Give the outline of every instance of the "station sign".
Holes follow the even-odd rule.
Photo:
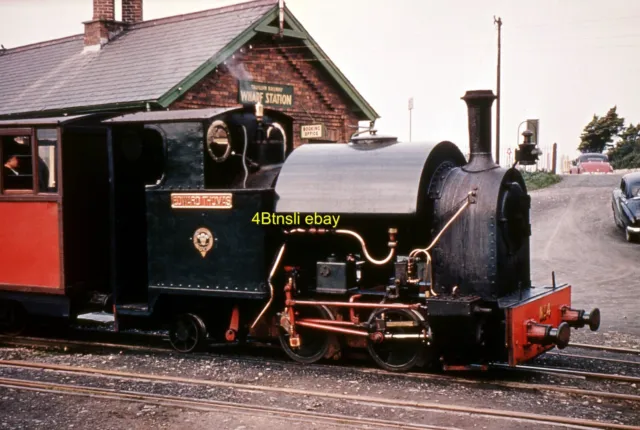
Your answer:
[[[313,124],[309,125],[301,125],[301,139],[323,139],[327,137],[327,132],[326,128],[324,124]]]
[[[268,83],[263,83],[251,81],[238,81],[238,101],[242,104],[255,104],[259,102],[266,106],[293,107],[293,86]]]

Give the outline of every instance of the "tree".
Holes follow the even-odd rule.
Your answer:
[[[613,137],[618,136],[624,126],[624,118],[620,118],[616,111],[618,106],[615,106],[609,110],[605,116],[599,117],[594,114],[593,118],[585,128],[580,138],[581,141],[577,149],[582,152],[587,152],[602,153],[608,147],[612,147]]]
[[[631,124],[619,134],[621,140],[617,142],[615,146],[610,149],[608,153],[609,158],[614,168],[619,169],[640,167],[640,123],[636,125]]]

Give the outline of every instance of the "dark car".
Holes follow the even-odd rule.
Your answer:
[[[623,176],[619,187],[613,190],[612,199],[612,205],[614,220],[617,226],[624,229],[627,241],[631,242],[640,240],[640,171]]]

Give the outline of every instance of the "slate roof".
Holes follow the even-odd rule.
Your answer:
[[[84,52],[83,35],[8,50],[0,54],[0,115],[27,113],[105,105],[152,101],[156,100],[218,53],[235,38],[277,5],[275,0],[260,0],[191,14],[138,23],[103,47],[100,51]]]
[[[81,115],[72,115],[56,117],[36,118],[22,119],[18,119],[0,120],[0,127],[18,127],[27,126],[42,125],[57,126],[62,124],[66,124],[73,121],[86,118],[91,116],[91,114],[85,114]]]
[[[179,121],[190,121],[199,122],[206,119],[209,119],[222,113],[237,109],[232,107],[213,107],[215,108],[192,109],[173,110],[145,111],[125,114],[102,121],[107,124],[114,123],[153,123]]]

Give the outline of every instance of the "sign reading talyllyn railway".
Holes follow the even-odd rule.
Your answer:
[[[259,102],[264,105],[278,106],[283,107],[293,107],[293,86],[266,83],[262,83],[250,81],[238,81],[239,95],[239,102],[243,104],[254,104]]]

